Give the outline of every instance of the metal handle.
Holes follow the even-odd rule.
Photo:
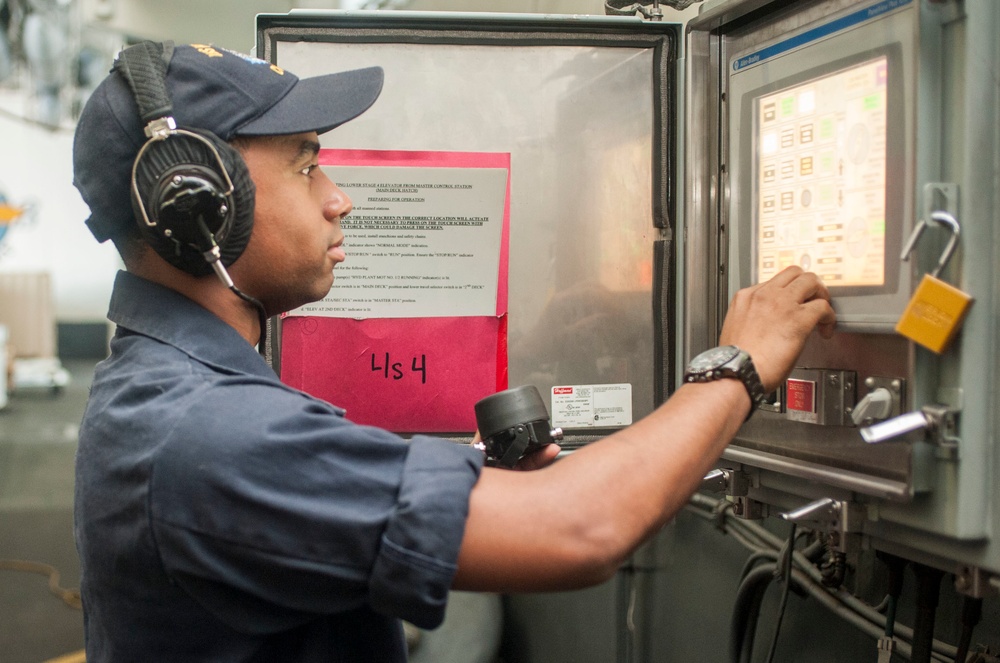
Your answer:
[[[929,422],[925,414],[921,411],[915,411],[860,429],[861,437],[869,444],[879,443],[898,438],[918,430],[928,430]]]
[[[935,211],[929,215],[929,220],[921,219],[915,227],[902,251],[900,258],[903,261],[907,261],[922,233],[930,225],[944,224],[951,230],[951,237],[940,257],[936,266],[931,272],[931,276],[937,277],[950,259],[957,246],[960,234],[960,226],[955,217],[945,211]]]

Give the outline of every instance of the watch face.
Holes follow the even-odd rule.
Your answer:
[[[735,357],[740,351],[734,346],[720,346],[706,351],[700,354],[693,359],[689,365],[689,372],[701,372],[717,368],[724,365]]]

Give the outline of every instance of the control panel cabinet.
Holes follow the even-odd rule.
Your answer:
[[[968,569],[1000,575],[1000,511],[998,429],[997,233],[1000,229],[997,171],[1000,131],[997,120],[1000,8],[993,2],[928,2],[924,0],[821,0],[792,3],[735,1],[708,3],[688,30],[688,126],[706,129],[688,133],[680,354],[687,358],[714,344],[728,302],[737,289],[763,281],[791,264],[818,273],[830,290],[839,319],[834,339],[811,338],[793,374],[745,425],[724,455],[719,467],[742,474],[746,492],[737,498],[755,515],[794,515],[813,504],[857,543],[960,573]]]

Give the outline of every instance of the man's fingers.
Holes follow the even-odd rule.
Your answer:
[[[805,273],[799,266],[791,266],[786,268],[770,279],[767,283],[769,283],[779,287],[784,287],[788,285]]]
[[[836,322],[836,315],[831,305],[826,299],[817,298],[809,301],[803,304],[803,308],[807,310],[811,317],[811,324],[815,324],[821,336],[828,339],[833,336]]]
[[[803,272],[787,283],[786,288],[796,295],[798,301],[803,303],[814,299],[819,299],[830,301],[830,295],[826,286],[823,282],[816,274],[809,272]]]

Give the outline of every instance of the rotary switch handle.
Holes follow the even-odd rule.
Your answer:
[[[864,424],[885,420],[892,411],[893,395],[889,390],[883,387],[878,387],[867,394],[857,403],[851,413],[851,417],[855,425],[860,426]]]

